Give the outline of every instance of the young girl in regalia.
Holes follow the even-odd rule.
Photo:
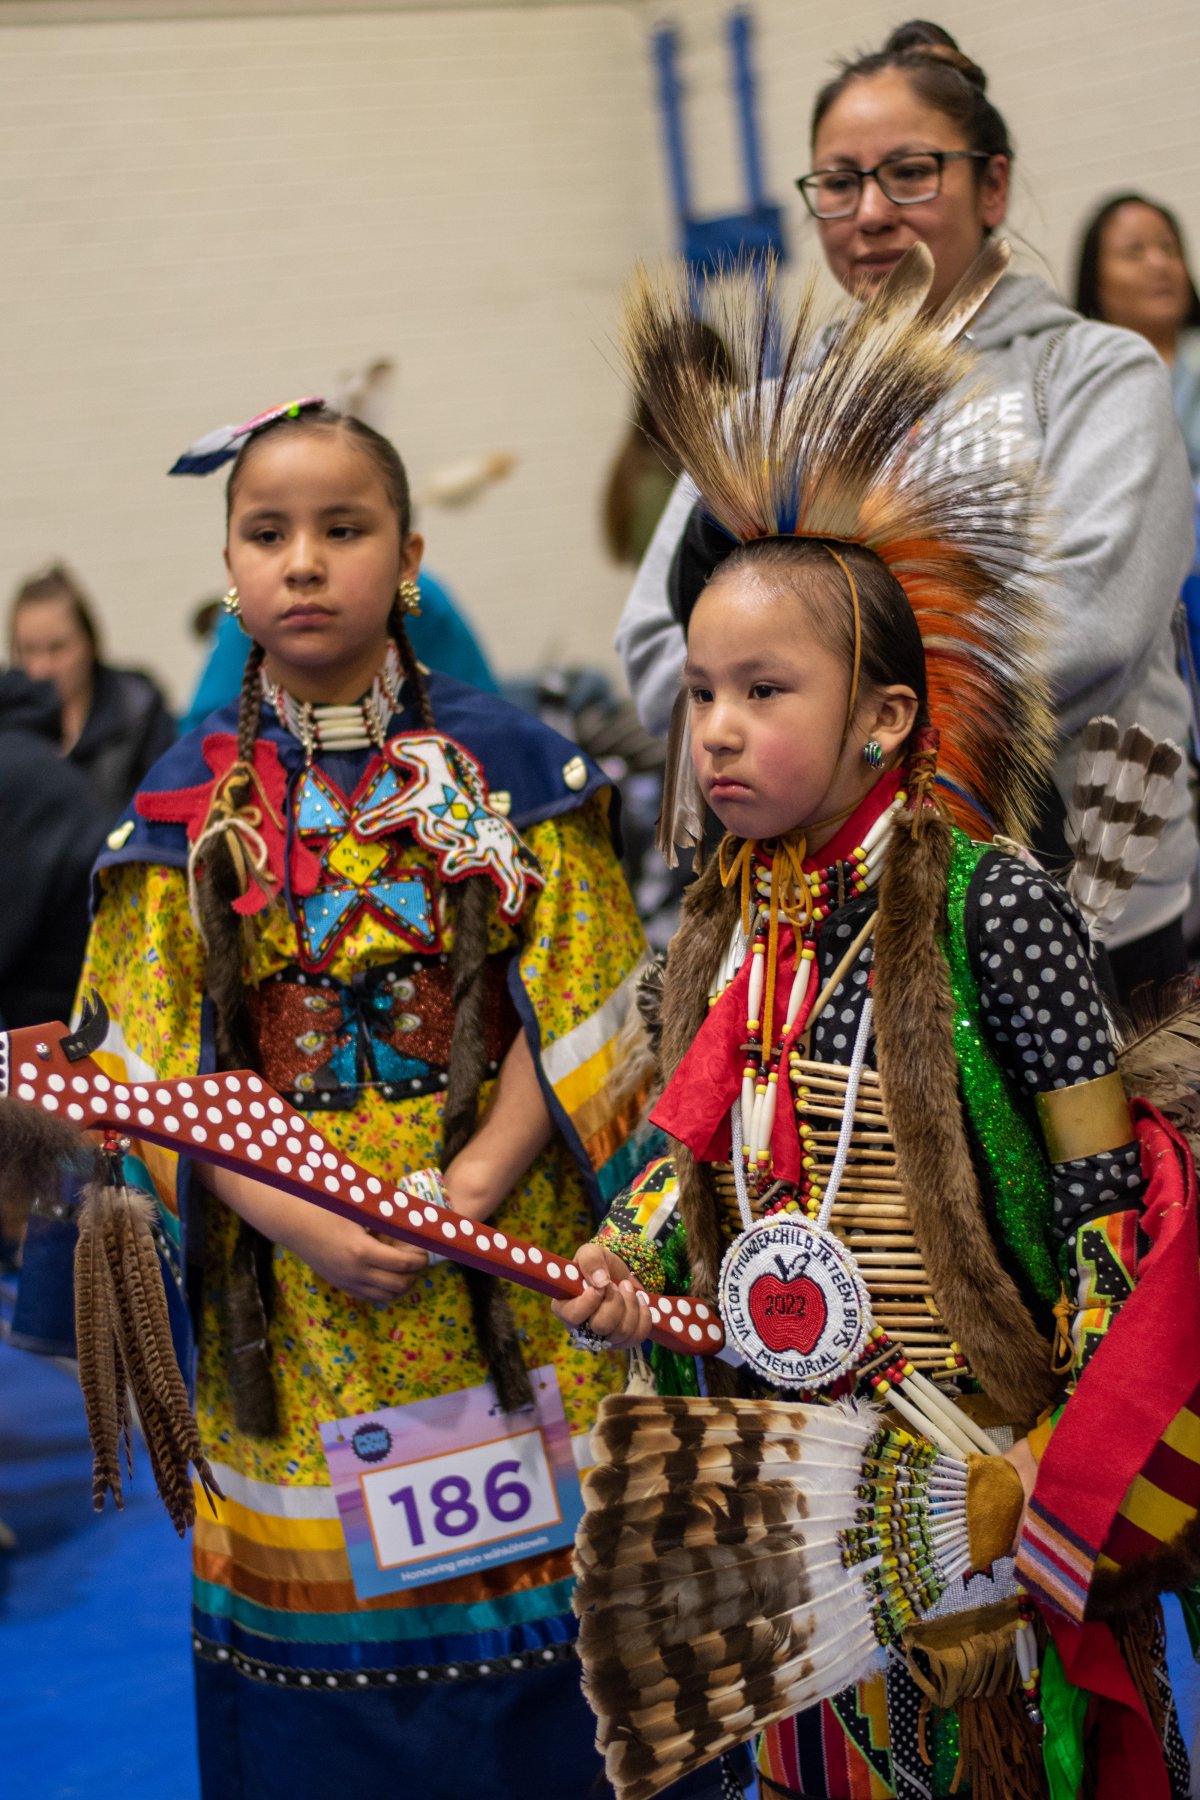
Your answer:
[[[626,314],[630,369],[729,548],[694,607],[673,727],[664,825],[673,844],[701,845],[706,803],[725,831],[689,893],[666,966],[660,1021],[661,1095],[651,1116],[671,1142],[575,1256],[592,1289],[554,1309],[593,1348],[634,1346],[656,1323],[655,1294],[691,1295],[722,1312],[725,1360],[651,1352],[660,1396],[605,1402],[580,1566],[584,1664],[615,1786],[634,1800],[764,1725],[757,1758],[764,1796],[1184,1796],[1189,1775],[1165,1675],[1156,1593],[1194,1570],[1200,1436],[1188,1404],[1200,1374],[1192,1317],[1174,1311],[1169,1349],[1156,1279],[1196,1295],[1194,1185],[1184,1140],[1126,1088],[1163,1095],[1131,1049],[1119,1068],[1079,905],[1018,846],[1049,739],[1035,668],[1041,627],[1032,489],[1019,472],[940,460],[923,422],[970,365],[954,341],[1005,263],[995,246],[932,320],[920,315],[933,264],[918,245],[870,303],[819,336],[810,294],[783,340],[779,380],[765,379],[772,321],[748,296],[727,303],[718,328],[740,357],[740,385],[724,387],[672,354],[687,285],[639,281]],[[1144,860],[1181,759],[1158,745],[1142,785],[1120,788],[1131,865]],[[807,1450],[876,1429],[867,1400],[886,1410],[829,1523],[833,1449]],[[1080,905],[1128,879],[1102,853],[1073,884]],[[1082,814],[1099,809],[1115,755],[1100,723],[1094,794],[1079,795]],[[858,1568],[867,1595],[858,1622],[844,1584]],[[969,1541],[953,1550],[949,1517],[959,1505]]]
[[[180,463],[190,473],[233,459],[228,489],[228,601],[253,641],[239,705],[212,717],[157,764],[99,864],[97,914],[83,980],[105,1000],[113,1025],[102,1058],[110,1078],[138,1081],[241,1068],[257,1070],[331,1141],[386,1181],[437,1165],[455,1208],[566,1252],[588,1229],[639,1105],[610,1105],[604,1088],[643,939],[610,841],[609,788],[566,740],[494,698],[418,667],[404,628],[423,546],[410,529],[407,481],[396,450],[374,431],[313,401],[206,440]],[[397,1244],[253,1181],[146,1148],[138,1182],[157,1191],[196,1334],[198,1427],[224,1499],[197,1507],[193,1620],[203,1794],[214,1800],[294,1800],[393,1785],[429,1800],[532,1793],[578,1800],[600,1774],[572,1649],[569,1549],[362,1601],[357,1597],[322,1452],[319,1422],[454,1393],[490,1378],[506,1411],[529,1399],[529,1371],[553,1362],[570,1432],[585,1434],[616,1370],[567,1346],[541,1299]]]

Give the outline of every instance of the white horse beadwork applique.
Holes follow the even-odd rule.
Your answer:
[[[520,916],[531,888],[541,888],[543,879],[538,861],[508,821],[491,806],[484,774],[476,758],[451,739],[429,732],[395,736],[385,745],[384,756],[393,767],[410,777],[392,793],[381,797],[357,816],[354,827],[359,838],[371,838],[405,827],[435,856],[438,872],[444,881],[455,882],[476,874],[487,874],[499,890],[501,914],[512,922]]]

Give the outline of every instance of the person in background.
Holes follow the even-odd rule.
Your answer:
[[[144,775],[175,738],[175,725],[158,685],[142,671],[115,668],[102,661],[99,634],[92,606],[75,576],[59,562],[23,581],[14,595],[10,618],[10,659],[33,681],[50,681],[57,689],[61,710],[61,750],[87,778],[105,823],[114,823]]]
[[[1193,478],[1200,477],[1200,297],[1190,270],[1180,224],[1167,206],[1129,191],[1109,198],[1094,212],[1085,229],[1079,249],[1074,302],[1079,314],[1136,332],[1152,345],[1169,369],[1176,412],[1184,437]]]
[[[7,853],[0,861],[0,1028],[12,1029],[70,1016],[88,932],[88,875],[105,835],[86,776],[58,754],[61,729],[59,699],[50,682],[34,682],[16,668],[0,672],[0,831]]]
[[[498,685],[478,640],[449,592],[433,577],[421,569],[418,578],[421,613],[412,616],[408,629],[415,653],[421,663],[488,693],[498,693]],[[235,700],[239,692],[250,642],[237,618],[221,611],[208,659],[180,727],[181,736],[201,725],[208,715]]]
[[[70,1018],[88,934],[88,884],[90,868],[103,843],[106,821],[99,816],[89,781],[60,754],[61,724],[59,698],[51,682],[33,682],[18,669],[0,671],[0,838],[7,852],[0,859],[0,1030],[10,1030]],[[12,1276],[20,1265],[27,1232],[38,1229],[28,1218],[34,1197],[19,1174],[0,1166],[0,1274]],[[21,1321],[20,1343],[49,1340],[49,1330],[42,1321]],[[0,1520],[0,1549],[13,1547],[11,1534]],[[51,1354],[64,1347],[61,1334],[45,1345]]]
[[[1043,649],[1058,739],[1053,784],[1046,790],[1032,847],[1052,864],[1068,860],[1063,825],[1082,733],[1090,717],[1104,712],[1182,743],[1189,726],[1188,697],[1175,660],[1171,621],[1193,551],[1192,488],[1161,361],[1136,335],[1080,318],[1036,276],[1006,273],[970,329],[978,364],[971,394],[955,393],[945,407],[940,454],[956,459],[989,457],[998,470],[1032,461],[1045,485],[1052,517],[1054,631]],[[851,295],[872,294],[913,243],[925,242],[937,266],[926,309],[935,312],[1005,218],[1014,149],[1004,119],[986,95],[986,74],[936,25],[913,20],[893,31],[881,51],[847,61],[817,96],[812,123],[811,164],[798,181],[831,272]],[[616,640],[644,724],[665,731],[684,658],[684,620],[722,550],[684,477],[664,514],[626,605]],[[1182,774],[1173,795],[1170,820],[1143,883],[1115,930],[1110,952],[1114,987],[1121,994],[1185,970],[1183,920],[1197,839]]]

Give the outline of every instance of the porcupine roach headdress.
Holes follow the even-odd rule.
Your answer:
[[[636,391],[650,403],[660,433],[697,486],[707,513],[737,542],[792,535],[859,544],[874,552],[898,580],[912,607],[925,646],[931,723],[941,734],[940,768],[951,813],[978,836],[983,825],[1019,838],[1028,824],[1035,780],[1046,764],[1050,727],[1034,656],[1041,617],[1035,600],[1031,486],[1019,473],[993,466],[963,469],[937,451],[936,408],[970,371],[970,357],[955,343],[1008,264],[1007,245],[990,243],[935,317],[919,315],[934,273],[927,248],[914,245],[878,294],[828,334],[811,283],[783,330],[779,373],[768,375],[776,282],[772,271],[760,289],[748,276],[720,284],[711,322],[729,347],[733,381],[681,353],[693,297],[683,269],[659,278],[640,270],[626,300],[622,344]],[[697,845],[703,813],[688,761],[685,695],[672,720],[660,846],[672,861],[674,844]]]

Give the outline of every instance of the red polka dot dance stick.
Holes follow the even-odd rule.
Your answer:
[[[577,1265],[380,1179],[338,1150],[256,1073],[228,1072],[171,1080],[113,1081],[89,1054],[102,1042],[109,1021],[102,1002],[96,999],[73,1034],[58,1022],[0,1034],[0,1096],[35,1105],[83,1130],[109,1129],[254,1178],[424,1250],[504,1278],[557,1299],[575,1298],[585,1287]],[[688,1354],[716,1354],[725,1341],[719,1316],[703,1302],[680,1297],[650,1296],[651,1338],[667,1348]]]

